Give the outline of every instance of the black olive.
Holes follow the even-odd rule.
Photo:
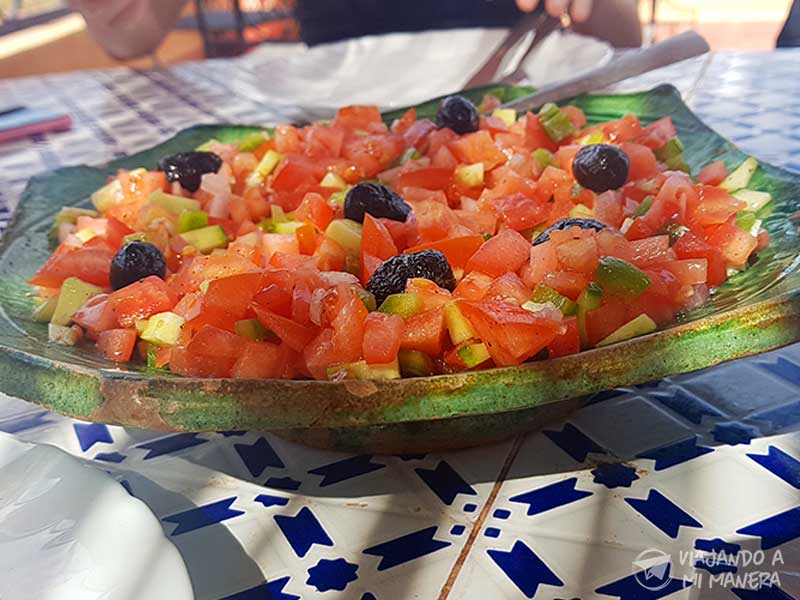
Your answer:
[[[593,219],[583,218],[565,218],[556,222],[541,233],[533,240],[532,245],[537,245],[549,241],[551,232],[556,231],[563,231],[574,227],[578,227],[582,229],[593,229],[598,232],[607,227],[604,223]]]
[[[576,155],[573,164],[573,173],[578,183],[583,187],[598,193],[621,188],[627,181],[630,163],[628,155],[618,147],[606,144],[596,144],[583,147]]]
[[[367,284],[366,289],[374,295],[378,306],[390,295],[404,292],[407,280],[413,278],[424,278],[434,282],[441,287],[452,291],[456,284],[452,270],[444,254],[437,250],[425,250],[418,252],[394,256],[381,264],[373,273]]]
[[[166,263],[164,255],[157,247],[149,243],[138,241],[132,241],[122,247],[113,258],[110,269],[110,280],[112,289],[117,290],[152,275],[164,279],[166,274]]]
[[[397,221],[404,222],[411,211],[411,207],[407,204],[399,194],[382,184],[378,183],[359,183],[351,188],[346,194],[344,206],[344,217],[363,224],[365,212],[376,218],[385,218]]]
[[[441,128],[446,127],[461,135],[468,133],[478,131],[480,123],[478,111],[474,104],[464,97],[459,95],[455,95],[446,98],[442,101],[438,109],[435,119],[437,125]]]
[[[179,181],[182,187],[191,192],[197,191],[201,184],[202,175],[206,173],[217,173],[222,165],[222,160],[216,153],[199,151],[189,151],[161,158],[158,162],[158,168],[166,174],[167,180],[171,182]]]

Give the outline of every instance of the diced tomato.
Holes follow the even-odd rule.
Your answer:
[[[100,333],[117,327],[117,321],[115,315],[108,307],[108,294],[100,294],[89,299],[73,316],[73,321],[84,328],[88,337],[96,340]]]
[[[261,287],[263,277],[260,272],[239,274],[211,281],[203,298],[202,309],[224,313],[228,313],[234,321],[243,318],[254,297]]]
[[[365,177],[370,178],[385,170],[400,157],[404,149],[403,141],[395,136],[385,135],[372,135],[351,138],[345,142],[342,154],[347,159],[352,161],[362,169]]]
[[[317,232],[314,226],[310,223],[304,223],[295,230],[295,236],[297,240],[299,254],[310,256],[315,252],[317,245]]]
[[[284,370],[287,357],[286,353],[278,346],[274,344],[247,340],[242,340],[243,346],[241,353],[231,369],[231,377],[240,378],[275,378],[280,377]]]
[[[395,360],[399,351],[401,338],[404,330],[405,324],[401,316],[374,312],[368,315],[364,323],[363,353],[364,359],[370,364],[385,364]]]
[[[521,234],[509,229],[502,231],[496,236],[484,243],[481,247],[468,261],[465,270],[467,272],[475,270],[497,277],[509,271],[516,271],[530,258],[530,243]]]
[[[473,271],[464,276],[464,277],[454,290],[453,296],[459,298],[472,301],[479,301],[484,298],[493,282],[493,277],[477,271]]]
[[[382,120],[380,112],[376,106],[348,106],[338,110],[334,120],[334,125],[352,131],[361,131],[373,133],[386,133],[388,129]]]
[[[578,353],[580,350],[580,338],[576,317],[570,317],[563,321],[565,329],[564,333],[556,336],[548,346],[548,354],[550,359]]]
[[[587,312],[585,319],[586,323],[587,338],[590,346],[594,346],[600,341],[604,339],[628,321],[627,314],[626,299],[615,299],[614,301],[608,302],[604,302],[599,308]]]
[[[361,247],[361,266],[362,270],[361,277],[362,283],[366,284],[377,266],[382,262],[398,254],[397,248],[391,235],[383,223],[368,214],[365,214],[362,230]],[[369,261],[366,257],[370,257],[375,260]]]
[[[148,318],[154,314],[171,310],[177,303],[177,295],[163,280],[156,276],[150,276],[113,292],[108,298],[108,308],[115,316],[118,326],[125,328],[133,327],[137,321]]]
[[[479,131],[463,136],[459,139],[450,143],[448,147],[460,162],[466,164],[483,163],[485,171],[489,171],[494,168],[506,162],[506,156],[497,146],[492,139],[489,133],[485,131]]]
[[[417,350],[433,356],[441,354],[444,328],[444,307],[439,307],[413,316],[406,320],[400,346],[402,349]]]
[[[398,135],[401,135],[406,132],[417,119],[417,115],[416,110],[412,107],[405,112],[401,118],[395,120],[390,127],[391,132]]]
[[[541,148],[554,152],[558,149],[558,144],[549,137],[541,124],[540,118],[532,113],[528,113],[526,119],[525,142],[529,149],[533,150]]]
[[[243,347],[243,339],[234,334],[215,327],[211,325],[203,325],[185,347],[177,347],[173,349],[170,361],[170,370],[179,374],[194,377],[227,377],[231,376],[232,369],[242,353]]]
[[[466,265],[468,261],[484,243],[483,237],[479,235],[467,235],[469,236],[454,237],[415,246],[406,250],[405,253],[413,253],[425,250],[437,250],[443,253],[447,259],[452,269],[463,269]]]
[[[531,290],[521,279],[515,272],[509,272],[494,280],[486,293],[486,299],[497,298],[515,302],[520,305],[530,299],[531,294]]]
[[[250,305],[259,321],[268,329],[273,332],[285,343],[291,348],[300,353],[311,341],[316,336],[318,331],[315,327],[303,325],[295,322],[289,318],[280,315],[262,306],[257,302]]]
[[[696,259],[688,259],[673,261],[667,264],[666,267],[677,279],[683,285],[693,286],[706,283],[708,275],[708,260],[703,258]]]
[[[101,354],[110,360],[121,363],[126,363],[130,361],[137,339],[137,334],[135,330],[129,329],[110,329],[99,333],[97,340],[97,347]]]
[[[561,111],[566,114],[570,121],[576,129],[580,129],[586,126],[587,120],[584,111],[575,106],[568,105],[561,107]]]
[[[608,191],[595,196],[594,218],[604,223],[616,228],[620,227],[624,219],[623,198],[622,194],[616,191]]]
[[[669,236],[665,235],[660,235],[630,242],[628,246],[630,253],[629,262],[641,267],[655,261],[662,260],[667,256],[670,248],[670,243]]]
[[[696,206],[695,210],[691,211],[690,217],[693,223],[705,227],[711,225],[718,225],[725,222],[738,212],[746,207],[746,204],[732,197],[727,191],[717,187],[709,186],[699,186],[699,202]]]
[[[547,274],[556,271],[559,265],[554,245],[549,241],[530,247],[530,257],[529,264],[522,270],[522,278],[528,287],[533,288],[544,279]]]
[[[263,254],[267,261],[271,258],[273,254],[279,252],[287,254],[299,254],[299,243],[296,235],[292,233],[288,234],[269,233],[262,236]]]
[[[542,279],[542,283],[552,288],[560,294],[574,300],[578,298],[588,284],[589,279],[585,274],[562,271],[547,273]]]
[[[368,313],[364,304],[352,287],[342,287],[339,291],[345,301],[341,308],[331,322],[334,332],[332,340],[333,348],[338,360],[345,363],[357,361],[361,358],[365,323]]]
[[[626,153],[629,158],[630,163],[628,181],[632,181],[655,176],[658,172],[658,167],[655,155],[649,147],[631,142],[626,142],[621,145],[621,149]]]
[[[547,220],[551,209],[548,203],[532,199],[522,194],[518,193],[513,195],[494,199],[492,203],[497,212],[508,227],[517,231],[523,231],[541,224]]]
[[[750,255],[755,249],[758,243],[756,238],[734,224],[730,223],[724,223],[718,227],[714,233],[707,240],[709,244],[720,249],[722,255],[727,261],[730,266],[737,268],[744,268]]]
[[[514,304],[495,299],[479,303],[463,302],[460,306],[463,314],[473,325],[486,346],[495,363],[499,366],[503,366],[520,364],[550,344],[563,329],[559,313],[556,308],[545,316],[537,315]]]
[[[290,125],[280,125],[275,128],[274,138],[275,150],[280,153],[284,154],[291,153],[301,153],[303,148],[298,129]]]
[[[406,283],[405,292],[417,295],[421,298],[423,305],[423,310],[428,311],[451,302],[452,296],[450,292],[440,287],[435,283],[427,279],[421,278],[409,278]]]
[[[407,187],[422,188],[432,190],[447,190],[453,181],[453,169],[445,168],[439,168],[429,167],[406,172],[400,175],[394,182],[394,188],[401,191]]]
[[[572,239],[556,246],[556,253],[560,265],[566,270],[580,273],[591,274],[597,267],[599,258],[596,241],[593,235],[580,238]]]
[[[180,295],[196,290],[202,282],[232,275],[257,271],[258,267],[246,258],[234,253],[221,254],[195,257],[190,261],[185,262],[183,267],[170,280],[170,286]]]
[[[643,129],[640,122],[636,116],[632,114],[628,114],[616,121],[612,121],[603,125],[602,128],[610,142],[619,144],[639,138],[643,134]]]
[[[317,227],[320,231],[324,231],[333,219],[334,211],[320,194],[311,192],[305,195],[302,202],[295,211],[295,217],[298,221],[310,223]]]
[[[723,161],[719,160],[711,163],[702,168],[698,176],[699,182],[708,185],[719,185],[728,175],[727,170]]]
[[[343,128],[318,125],[312,125],[307,132],[305,140],[305,154],[310,157],[314,158],[325,157],[337,157],[340,155],[345,135]]]
[[[307,157],[294,154],[287,154],[276,168],[271,181],[271,188],[276,191],[289,191],[294,190],[304,184],[316,184],[322,177],[322,171],[319,166],[315,164],[313,160]]]
[[[672,139],[676,137],[677,133],[671,117],[665,117],[651,123],[645,127],[642,135],[637,139],[638,143],[642,144],[653,150],[661,148]]]
[[[50,256],[45,264],[29,279],[28,284],[46,287],[59,287],[68,277],[75,277],[85,282],[102,287],[110,287],[109,275],[110,267],[115,252],[105,246],[100,247],[81,247],[56,252]]]
[[[673,248],[677,256],[682,259],[695,258],[705,258],[707,261],[707,284],[714,287],[721,285],[727,278],[727,266],[726,261],[719,249],[708,244],[703,240],[691,232],[687,232],[678,239]]]

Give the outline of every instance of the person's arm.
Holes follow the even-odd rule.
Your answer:
[[[638,12],[638,4],[636,0],[544,0],[548,13],[556,16],[564,13],[569,10],[575,31],[604,39],[619,47],[640,46],[642,41],[641,28]],[[539,4],[541,0],[517,0],[517,4],[522,11],[531,11]]]
[[[186,0],[70,0],[71,7],[81,13],[93,38],[112,56],[119,59],[129,59],[139,57],[153,52],[176,23]]]

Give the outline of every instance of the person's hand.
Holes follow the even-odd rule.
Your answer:
[[[572,20],[578,23],[587,21],[591,13],[593,5],[593,0],[545,0],[545,7],[548,13],[553,16],[559,16],[565,13],[569,10],[569,14]],[[523,12],[530,12],[534,10],[541,0],[516,0],[517,5]]]

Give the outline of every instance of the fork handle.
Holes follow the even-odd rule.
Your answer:
[[[705,39],[695,31],[687,31],[643,50],[624,54],[604,66],[597,68],[577,77],[546,86],[535,93],[504,104],[502,108],[511,108],[521,111],[535,110],[550,102],[556,102],[611,85],[620,81],[678,62],[704,54],[710,49]]]

